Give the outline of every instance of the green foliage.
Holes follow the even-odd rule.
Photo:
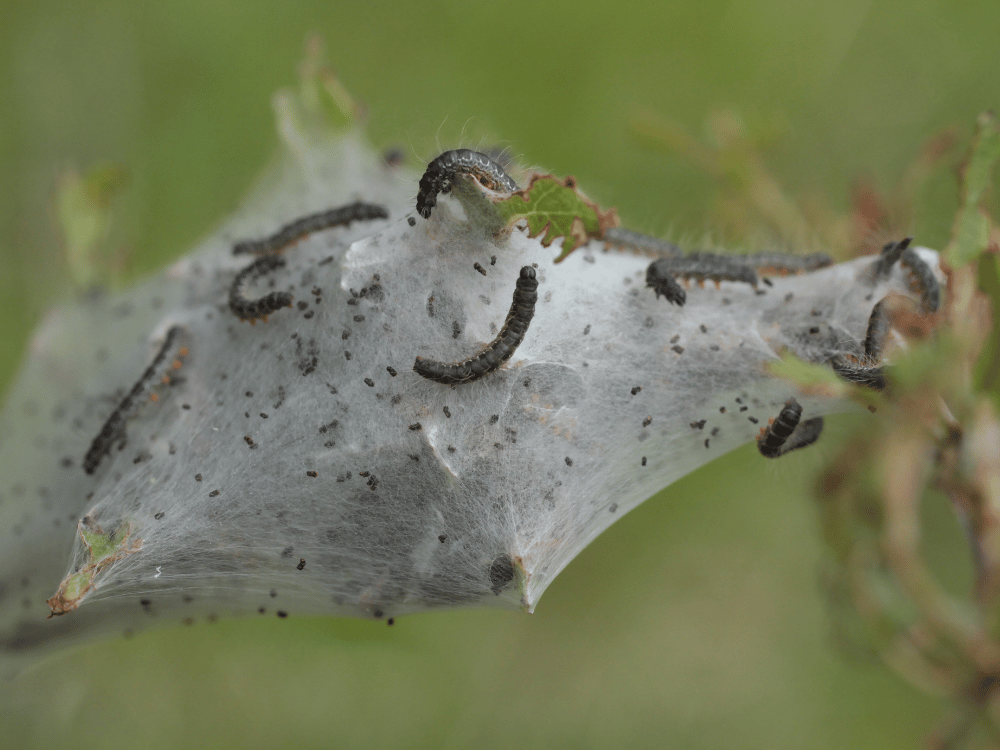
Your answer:
[[[125,189],[129,181],[129,171],[122,166],[111,164],[99,164],[89,168],[83,176],[74,170],[67,170],[62,174],[56,194],[56,208],[58,220],[63,233],[66,257],[73,282],[79,288],[85,288],[106,280],[107,273],[110,263],[100,252],[106,239],[111,220],[111,199]]]
[[[788,379],[807,389],[817,389],[832,397],[846,396],[849,386],[841,379],[827,366],[806,362],[794,356],[786,355],[780,360],[772,364],[770,369],[774,374]]]
[[[956,705],[949,717],[930,738],[929,746],[955,748],[986,742],[992,748],[1000,736],[996,691],[1000,660],[1000,501],[1000,422],[992,394],[983,389],[984,378],[974,376],[984,352],[995,338],[995,303],[981,287],[978,272],[994,222],[980,204],[990,188],[993,166],[1000,155],[1000,137],[993,116],[979,117],[979,128],[962,181],[959,205],[947,257],[952,261],[942,310],[932,318],[897,310],[894,323],[917,339],[905,356],[896,357],[892,385],[876,402],[881,419],[871,428],[860,430],[825,469],[816,487],[828,555],[827,580],[837,625],[911,683],[932,694],[951,696]],[[927,506],[953,516],[957,525],[966,530],[966,548],[952,555],[973,561],[972,585],[958,591],[945,585],[925,545]]]
[[[957,268],[966,265],[979,257],[989,242],[992,224],[990,218],[981,205],[991,183],[993,170],[1000,157],[1000,129],[994,114],[987,112],[980,115],[977,122],[977,131],[963,175],[960,208],[956,217],[952,240],[945,252],[945,257],[952,266]]]

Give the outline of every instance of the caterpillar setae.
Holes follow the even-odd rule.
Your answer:
[[[834,372],[840,377],[850,382],[879,391],[884,390],[887,385],[884,367],[875,365],[866,365],[847,355],[840,354],[831,358],[829,362]]]
[[[485,154],[467,149],[457,149],[443,153],[429,163],[420,181],[416,202],[416,209],[423,218],[428,219],[436,203],[438,194],[451,192],[454,179],[457,175],[467,175],[475,178],[488,189],[499,192],[515,192],[518,188],[516,184],[504,171],[502,167]]]
[[[538,283],[535,270],[532,266],[523,266],[516,284],[511,307],[503,326],[496,338],[492,341],[477,355],[462,362],[446,363],[417,356],[413,368],[414,372],[427,379],[447,385],[470,383],[496,370],[511,357],[524,338],[534,313]]]
[[[108,454],[113,444],[124,436],[125,422],[145,391],[150,389],[168,355],[175,347],[184,330],[181,326],[173,326],[168,330],[163,345],[133,387],[108,418],[97,435],[93,440],[82,462],[82,467],[87,474],[93,474],[104,456]],[[177,370],[180,366],[180,358],[188,355],[188,347],[180,346],[177,351],[177,358],[172,367]]]
[[[389,215],[385,207],[375,204],[357,202],[300,218],[284,226],[272,235],[261,240],[239,242],[233,246],[233,255],[248,254],[260,255],[279,252],[301,239],[313,233],[335,227],[348,225],[353,221],[387,219]]]

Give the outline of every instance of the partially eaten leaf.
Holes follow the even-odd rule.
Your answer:
[[[558,238],[563,238],[561,252],[555,262],[563,261],[573,250],[595,238],[600,238],[606,228],[618,226],[619,222],[615,209],[602,210],[599,206],[581,193],[573,177],[557,178],[552,175],[542,175],[534,174],[528,185],[497,205],[499,213],[510,223],[526,220],[528,237],[540,237],[541,246],[547,247]]]

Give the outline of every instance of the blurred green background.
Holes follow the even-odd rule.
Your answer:
[[[52,194],[60,169],[111,160],[129,166],[132,185],[116,203],[112,242],[131,249],[130,279],[153,272],[184,252],[235,206],[277,146],[269,100],[276,89],[293,84],[307,33],[324,37],[330,60],[351,92],[366,104],[374,143],[402,147],[414,169],[446,147],[503,141],[522,162],[576,175],[584,188],[638,230],[700,232],[708,225],[713,183],[694,166],[635,137],[628,124],[638,111],[672,118],[699,135],[709,114],[724,106],[781,135],[768,161],[793,195],[815,195],[845,210],[852,181],[862,176],[891,187],[928,137],[949,124],[968,135],[977,112],[1000,103],[996,50],[998,2],[915,2],[715,0],[643,3],[387,2],[111,1],[6,2],[0,8],[0,385],[6,388],[40,313],[67,294],[68,280],[52,220]],[[549,590],[535,614],[460,612],[401,618],[394,625],[331,619],[222,622],[101,643],[51,659],[13,686],[1,687],[0,742],[8,747],[402,747],[913,748],[939,720],[942,706],[878,666],[836,650],[817,580],[821,555],[809,479],[858,420],[834,420],[817,447],[770,464],[746,447],[672,486],[621,520],[579,557]],[[917,220],[918,242],[940,247],[947,237],[956,188],[946,169],[927,190],[928,211]],[[955,530],[943,518],[930,542],[954,540]]]

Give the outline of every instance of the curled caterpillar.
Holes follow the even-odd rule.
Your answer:
[[[248,299],[243,292],[243,286],[285,265],[284,259],[275,255],[264,255],[251,263],[237,274],[230,288],[229,297],[229,309],[240,319],[254,323],[281,308],[291,306],[293,296],[287,292],[272,292],[258,299]]]
[[[884,310],[885,299],[875,305],[870,315],[864,342],[864,359],[859,359],[849,354],[837,354],[829,360],[829,364],[837,375],[850,382],[879,391],[884,390],[887,386],[884,367],[879,364],[889,332],[889,320]]]
[[[811,445],[819,438],[823,428],[823,419],[819,417],[800,422],[803,407],[792,397],[786,403],[776,418],[770,420],[767,426],[761,429],[757,439],[759,453],[768,458],[777,458],[791,451]]]
[[[931,268],[922,260],[917,252],[911,248],[905,247],[901,252],[899,260],[900,264],[907,272],[909,277],[911,290],[919,294],[924,313],[933,313],[937,311],[940,303],[940,291],[938,282]]]
[[[108,454],[113,444],[124,437],[126,420],[137,405],[145,392],[150,391],[169,354],[177,347],[177,357],[173,362],[172,369],[178,369],[181,365],[180,359],[188,355],[188,347],[178,344],[184,330],[181,326],[173,326],[168,331],[163,344],[149,365],[129,392],[107,419],[99,432],[92,442],[82,462],[82,468],[89,475],[94,473],[104,456]],[[164,375],[164,381],[169,377]]]
[[[847,381],[869,388],[880,391],[887,387],[886,368],[879,364],[889,332],[890,324],[884,309],[885,303],[884,299],[875,305],[870,315],[864,342],[864,358],[860,360],[856,357],[846,354],[838,354],[830,359],[829,363],[836,374]],[[940,303],[940,287],[932,270],[909,245],[911,238],[905,238],[901,241],[886,244],[871,268],[871,279],[876,280],[886,277],[897,262],[908,273],[911,290],[920,295],[920,303],[924,314],[936,312]]]
[[[538,283],[533,266],[523,266],[520,271],[511,306],[503,326],[497,337],[492,341],[477,355],[462,362],[446,363],[417,356],[413,368],[414,372],[427,379],[447,385],[470,383],[496,370],[511,357],[524,338],[534,313]]]
[[[873,280],[877,281],[888,277],[895,263],[899,261],[903,253],[908,247],[913,238],[907,237],[899,241],[886,243],[882,248],[879,256],[873,263],[871,267],[871,273]]]
[[[420,180],[416,203],[416,209],[423,218],[428,219],[436,203],[438,194],[447,194],[452,188],[454,178],[458,175],[467,175],[475,178],[488,189],[499,192],[515,192],[518,188],[514,180],[507,175],[502,167],[485,154],[467,149],[456,149],[442,154],[430,162]]]
[[[280,252],[292,244],[313,233],[335,227],[348,225],[353,221],[387,219],[389,215],[386,208],[380,205],[357,202],[300,218],[284,226],[272,235],[262,240],[244,241],[234,244],[233,255],[248,254],[260,255]]]
[[[872,361],[878,361],[881,357],[889,331],[889,320],[884,310],[885,301],[883,300],[874,306],[870,315],[864,342],[865,355]]]

